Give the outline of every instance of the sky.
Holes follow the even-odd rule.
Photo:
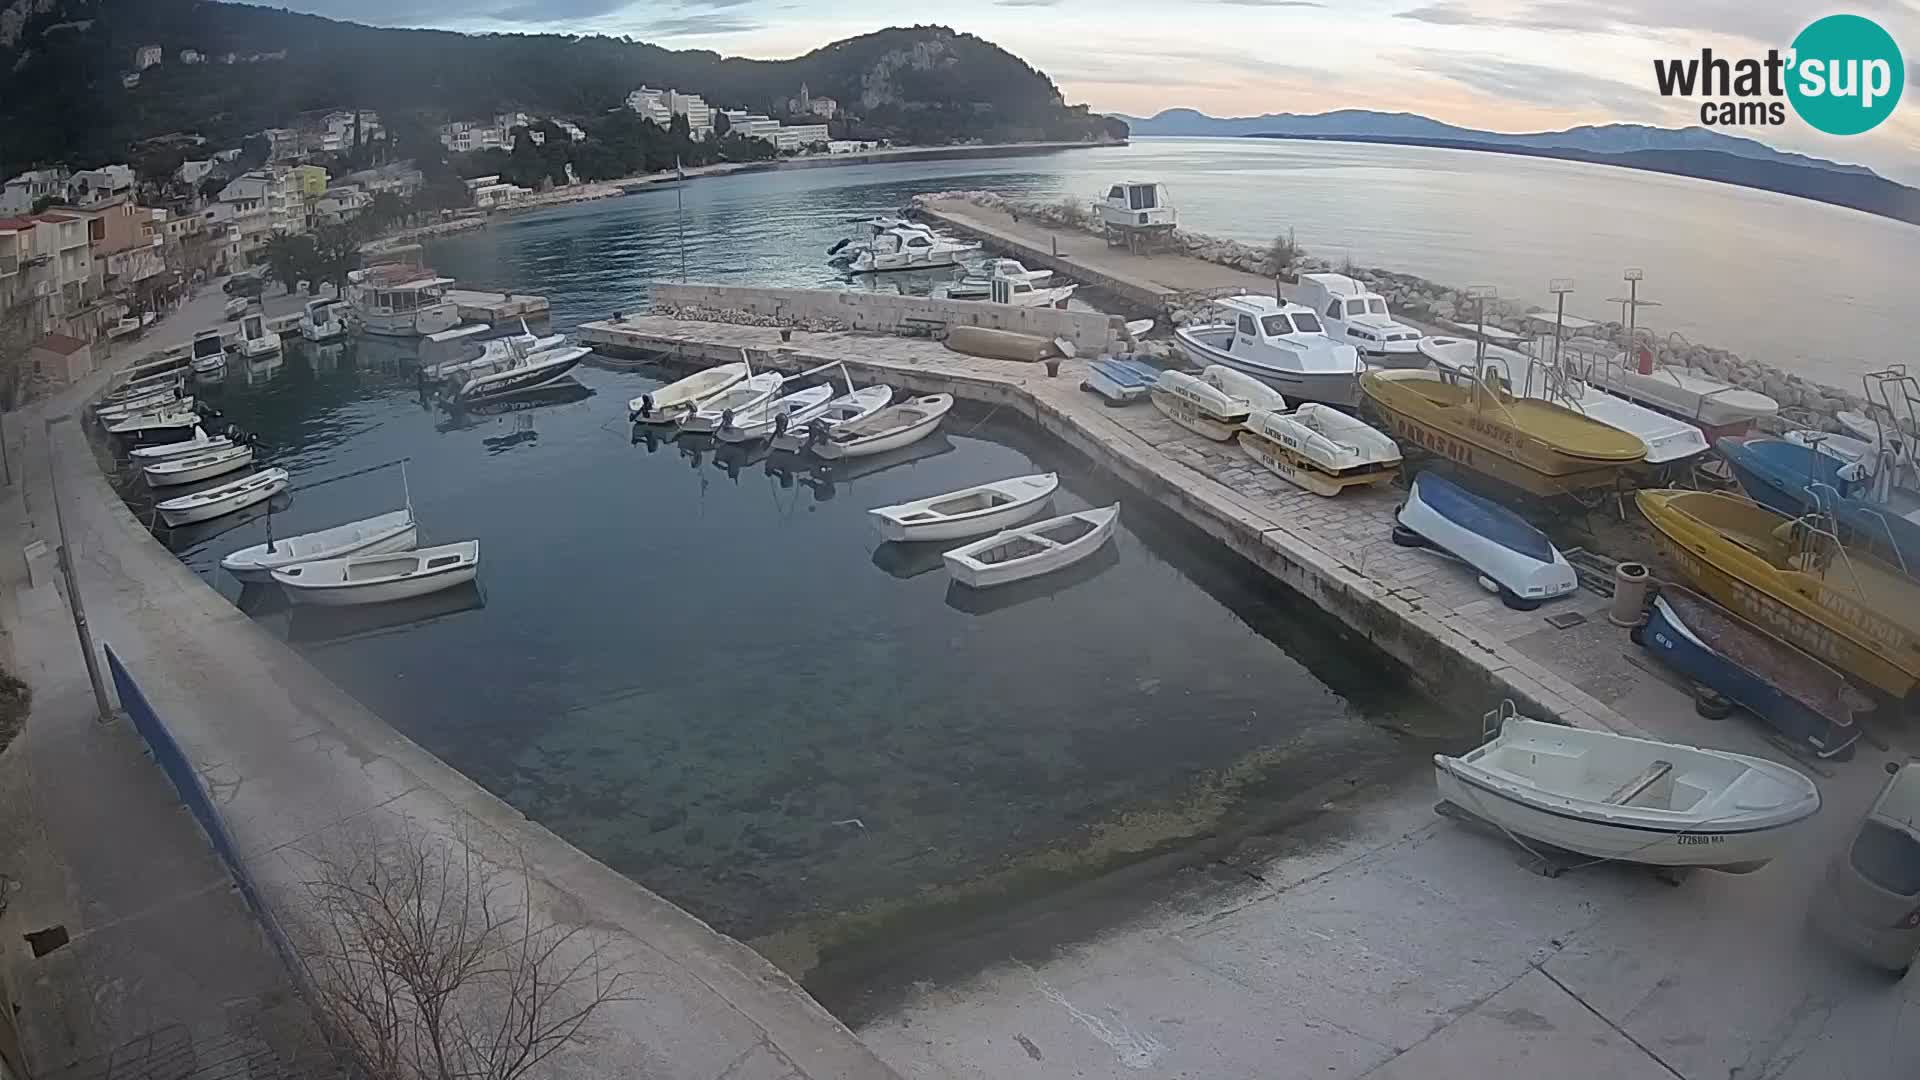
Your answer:
[[[1743,127],[1732,132],[1785,148],[1869,166],[1897,179],[1920,185],[1920,74],[1920,0],[1849,0],[1843,7],[1799,0],[1190,0],[972,0],[914,9],[879,0],[802,3],[793,0],[263,0],[279,6],[371,24],[476,31],[606,33],[673,47],[768,59],[796,56],[828,42],[892,25],[934,21],[992,40],[1051,76],[1069,100],[1100,111],[1149,116],[1165,108],[1188,107],[1219,116],[1357,108],[1414,112],[1459,125],[1517,132],[1615,121],[1675,127],[1698,124],[1698,104],[1660,98],[1653,86],[1652,59],[1696,55],[1703,46],[1735,58],[1786,48],[1799,30],[1820,16],[1843,10],[1872,18],[1891,33],[1907,58],[1908,91],[1892,117],[1867,135],[1825,136],[1791,116],[1784,127]]]

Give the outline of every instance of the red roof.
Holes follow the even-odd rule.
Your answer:
[[[62,355],[70,355],[88,347],[89,342],[69,336],[58,334],[50,334],[36,343],[35,348],[42,349]]]
[[[65,223],[74,221],[85,220],[82,217],[54,212],[46,212],[37,216],[39,220],[55,223]]]
[[[15,230],[32,229],[37,223],[34,218],[23,216],[0,218],[0,229]]]

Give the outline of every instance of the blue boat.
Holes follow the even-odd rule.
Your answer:
[[[1920,502],[1889,505],[1867,497],[1870,482],[1855,478],[1856,468],[1812,447],[1769,436],[1724,437],[1715,443],[1747,495],[1757,503],[1793,518],[1816,510],[1833,514],[1844,534],[1843,539],[1871,549],[1911,576],[1920,576],[1920,525],[1904,515],[1920,509]]]
[[[1142,399],[1149,393],[1159,376],[1160,370],[1148,364],[1127,358],[1104,357],[1089,362],[1089,376],[1081,388],[1098,394],[1111,403],[1123,404]]]
[[[1438,548],[1467,564],[1495,585],[1504,604],[1517,610],[1532,610],[1544,601],[1572,593],[1579,587],[1575,572],[1545,534],[1509,508],[1466,489],[1434,471],[1423,471],[1413,479],[1407,498],[1398,511],[1392,540],[1401,546]]]
[[[1661,584],[1647,624],[1633,631],[1634,640],[1689,680],[1742,707],[1795,744],[1822,758],[1848,760],[1861,733],[1853,715],[1872,709],[1873,701],[1851,686],[1838,671],[1743,620],[1696,593],[1677,585]],[[1696,706],[1703,715],[1720,716],[1709,698],[1696,698]]]

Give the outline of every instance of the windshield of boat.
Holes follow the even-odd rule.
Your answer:
[[[1296,331],[1303,334],[1316,334],[1322,332],[1322,325],[1314,314],[1304,312],[1293,315],[1293,320]]]
[[[1367,311],[1372,314],[1383,315],[1387,314],[1387,306],[1383,298],[1374,297],[1367,300]]]
[[[1260,321],[1262,329],[1267,336],[1283,336],[1293,332],[1293,325],[1285,314],[1275,314],[1262,317]]]
[[[1850,859],[1853,868],[1875,886],[1904,897],[1920,896],[1920,841],[1908,833],[1879,822],[1868,820],[1862,827],[1853,844]]]
[[[203,358],[224,353],[224,344],[220,335],[208,335],[195,338],[192,347],[192,353],[195,358]]]

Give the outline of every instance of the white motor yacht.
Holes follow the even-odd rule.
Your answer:
[[[226,360],[224,333],[216,327],[197,332],[192,342],[190,367],[194,373],[203,375],[224,372]]]
[[[1360,399],[1358,376],[1366,368],[1353,346],[1329,339],[1316,315],[1304,306],[1282,302],[1266,296],[1243,294],[1213,301],[1219,320],[1181,327],[1175,330],[1176,343],[1192,364],[1202,368],[1218,363],[1253,376],[1281,391],[1289,401],[1314,401],[1340,406],[1356,407]]]
[[[306,303],[299,327],[302,338],[308,342],[321,343],[338,340],[346,335],[347,327],[344,300],[329,298],[310,300]]]
[[[1418,349],[1422,331],[1393,319],[1385,297],[1346,275],[1330,273],[1301,275],[1294,299],[1319,315],[1329,338],[1352,345],[1368,363],[1382,367],[1424,367],[1427,360]]]
[[[248,314],[242,321],[240,350],[246,359],[254,360],[279,353],[282,347],[280,335],[266,327],[263,313]]]
[[[887,228],[879,232],[867,249],[857,254],[848,266],[849,271],[856,274],[937,269],[957,266],[961,255],[977,250],[978,245],[938,236],[924,226],[902,225]]]

